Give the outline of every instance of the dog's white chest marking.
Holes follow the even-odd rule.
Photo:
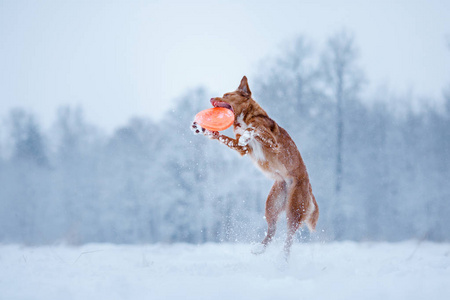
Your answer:
[[[252,138],[249,143],[249,145],[253,150],[252,154],[250,155],[257,161],[264,161],[266,160],[262,146],[260,142],[253,138]]]
[[[243,121],[244,115],[240,114],[237,118],[237,125],[234,129],[235,135],[240,134],[239,143],[240,146],[249,146],[252,148],[252,152],[250,155],[255,162],[262,161],[266,161],[262,145],[255,138],[256,132],[252,126],[247,124]]]

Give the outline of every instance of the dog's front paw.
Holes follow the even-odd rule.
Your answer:
[[[194,121],[191,126],[191,131],[193,131],[193,133],[197,135],[198,134],[202,134],[204,133],[206,129],[202,128],[198,123]]]
[[[253,131],[248,131],[247,129],[239,138],[238,145],[241,146],[247,146],[250,141],[253,137]]]
[[[200,134],[202,134],[212,139],[216,139],[220,136],[219,132],[215,131],[211,131],[204,128],[200,126],[197,122],[193,122],[191,126],[191,131],[193,131],[195,135]]]

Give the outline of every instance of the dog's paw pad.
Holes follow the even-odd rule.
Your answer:
[[[191,126],[191,132],[192,130],[194,134],[203,134],[205,131],[205,129],[200,126],[200,125],[195,122],[193,122]]]

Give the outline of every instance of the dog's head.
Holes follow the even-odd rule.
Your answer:
[[[229,109],[233,111],[236,117],[240,115],[245,109],[248,106],[251,99],[251,94],[246,75],[242,79],[240,84],[236,91],[232,92],[225,93],[222,97],[211,98],[211,104],[215,107],[224,107]]]

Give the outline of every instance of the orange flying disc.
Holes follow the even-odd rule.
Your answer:
[[[220,131],[224,130],[228,128],[233,124],[234,120],[234,115],[233,111],[227,108],[221,107],[216,107],[204,110],[196,114],[194,121],[198,123],[202,127],[211,131]]]

